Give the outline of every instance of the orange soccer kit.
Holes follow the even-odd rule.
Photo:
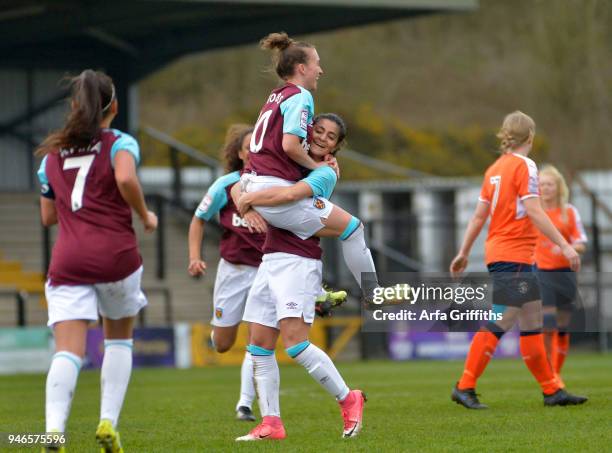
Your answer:
[[[576,290],[576,282],[575,275],[569,268],[569,262],[561,253],[558,247],[550,241],[547,237],[540,233],[538,239],[535,255],[542,295],[543,304],[571,311],[571,306],[573,302]],[[568,204],[562,208],[560,207],[545,210],[547,214],[555,226],[568,242],[572,244],[587,242],[587,237],[579,214],[574,206]],[[545,315],[544,323],[546,330],[545,334],[550,345],[550,362],[555,373],[559,375],[568,352],[570,338],[566,328],[556,328],[556,323],[553,316],[550,322]]]
[[[487,169],[478,201],[489,204],[490,221],[488,234],[485,246],[485,259],[494,283],[494,304],[519,307],[528,302],[539,299],[537,284],[532,270],[537,237],[537,230],[528,217],[523,203],[526,199],[539,196],[537,167],[531,159],[518,154],[506,153],[501,156]],[[490,322],[474,336],[465,364],[464,372],[457,386],[459,390],[474,389],[479,376],[483,373],[494,352],[498,342],[504,332],[497,324]],[[552,394],[559,388],[547,359],[541,330],[536,331],[522,331],[520,338],[520,350],[525,363],[540,385],[545,394]],[[516,290],[512,283],[508,285],[508,277],[521,274],[521,290]],[[498,292],[495,288],[497,282],[499,287],[507,286],[504,291]]]

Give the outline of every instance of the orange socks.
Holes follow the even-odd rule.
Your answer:
[[[557,349],[556,343],[557,339],[557,332],[556,328],[551,330],[544,330],[543,337],[545,348],[549,362],[554,369],[554,364],[555,356]]]
[[[551,366],[547,359],[546,351],[544,346],[543,335],[541,332],[521,332],[520,341],[520,350],[524,361],[529,370],[539,383],[542,389],[543,393],[548,395],[556,392],[559,388]]]
[[[553,344],[553,351],[554,351],[551,363],[556,374],[560,374],[563,365],[568,353],[569,347],[570,337],[568,332],[557,332],[554,339],[557,340]]]
[[[475,388],[477,380],[484,371],[494,353],[499,339],[495,334],[488,330],[482,330],[477,332],[472,341],[466,360],[463,374],[457,386],[461,390]]]
[[[521,332],[520,339],[520,351],[526,365],[541,387],[544,394],[552,394],[560,388],[555,377],[552,367],[548,360],[542,333],[538,332]],[[493,355],[500,337],[504,332],[494,333],[489,330],[483,329],[474,336],[467,356],[463,373],[461,378],[457,385],[460,390],[475,388],[477,380],[481,376]],[[559,350],[558,358],[555,363],[560,369],[569,345],[569,335],[554,336],[553,351]]]

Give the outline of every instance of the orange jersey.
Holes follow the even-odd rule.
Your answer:
[[[583,243],[587,243],[587,237],[579,214],[575,207],[568,203],[566,208],[567,220],[563,221],[561,208],[556,208],[545,210],[554,225],[570,244]],[[566,268],[570,267],[569,262],[561,253],[560,249],[543,234],[539,231],[536,252],[536,263],[538,268],[548,270]]]
[[[488,203],[490,207],[490,222],[488,234],[485,245],[485,258],[486,264],[501,261],[534,264],[534,255],[537,239],[537,230],[527,215],[523,200],[533,197],[539,197],[538,178],[537,166],[530,158],[514,153],[508,153],[499,157],[486,171],[479,199],[482,202]]]

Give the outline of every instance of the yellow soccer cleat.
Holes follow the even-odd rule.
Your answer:
[[[96,439],[101,448],[101,453],[123,453],[124,451],[121,445],[119,432],[115,430],[110,420],[106,419],[102,419],[100,422],[96,431]]]
[[[332,309],[341,305],[346,301],[347,297],[347,292],[342,290],[338,291],[329,290],[328,288],[324,288],[325,292],[318,296],[315,302],[315,311],[318,316],[323,317],[330,316]]]

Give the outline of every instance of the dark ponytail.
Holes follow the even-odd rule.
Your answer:
[[[56,150],[73,148],[78,149],[87,148],[99,130],[101,122],[108,111],[116,95],[112,79],[104,73],[88,69],[83,71],[80,75],[70,79],[71,96],[70,101],[71,108],[63,128],[50,134],[36,150],[36,155],[45,155]]]

